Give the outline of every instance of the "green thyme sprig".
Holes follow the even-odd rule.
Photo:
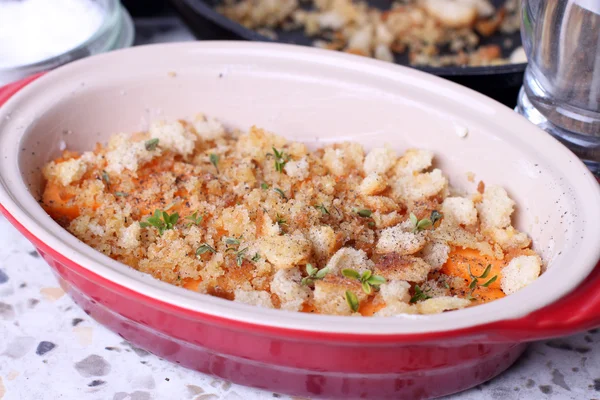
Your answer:
[[[477,288],[480,286],[484,287],[488,287],[497,280],[498,276],[496,275],[491,278],[484,283],[479,285],[479,279],[486,279],[491,271],[492,265],[488,264],[486,268],[482,274],[478,276],[474,275],[471,270],[470,265],[468,265],[468,272],[472,280],[469,286],[470,292],[467,296],[467,298],[472,300],[474,299],[473,294]]]
[[[236,265],[241,267],[245,258],[245,255],[249,248],[244,248],[240,249],[241,240],[242,236],[238,238],[234,237],[225,237],[225,243],[227,246],[225,252],[230,252],[230,251],[235,253]],[[256,253],[253,258],[257,256]]]
[[[414,213],[410,213],[409,217],[411,222],[413,225],[413,233],[416,233],[425,229],[431,226],[432,226],[432,221],[429,219],[425,218],[420,220],[416,217]]]
[[[277,172],[283,172],[283,170],[290,158],[288,154],[284,153],[283,151],[279,151],[274,147],[272,147],[273,153],[273,154],[269,153],[266,155],[273,155],[274,157],[275,168]]]
[[[415,294],[411,297],[410,302],[411,303],[417,303],[415,302],[426,300],[432,298],[424,292],[422,290],[418,285],[415,285],[414,290]]]
[[[219,155],[215,154],[216,153],[211,153],[209,156],[210,163],[214,166],[217,172],[218,174],[219,172],[218,164],[220,159]]]
[[[142,228],[153,226],[158,230],[161,236],[166,230],[173,229],[179,219],[179,213],[174,213],[169,215],[166,211],[156,210],[155,211],[152,217],[148,217],[146,221],[139,223]]]
[[[434,226],[437,221],[441,219],[443,215],[436,210],[432,210],[430,218],[426,218],[419,220],[414,213],[410,213],[409,217],[411,222],[413,226],[413,233],[416,233],[432,226]]]
[[[319,280],[324,278],[329,272],[329,268],[325,268],[319,269],[312,266],[314,265],[310,264],[306,264],[306,271],[308,275],[302,279],[301,283],[302,285],[311,286],[313,285],[315,280]]]
[[[320,205],[314,205],[313,207],[321,211],[321,214],[325,215],[329,215],[330,214],[327,208],[321,203]]]
[[[216,250],[211,246],[206,243],[203,243],[198,247],[196,251],[196,256],[201,255],[207,252],[216,253]]]
[[[106,170],[102,170],[101,173],[101,178],[105,183],[108,188],[110,187],[110,178]]]
[[[367,294],[372,294],[372,287],[378,290],[380,285],[386,282],[385,278],[377,275],[373,275],[372,271],[368,270],[362,273],[362,275],[358,272],[352,269],[342,269],[342,275],[346,277],[358,280],[361,284],[363,291]]]
[[[285,193],[282,189],[278,188],[274,188],[273,190],[277,193],[285,200],[287,200],[288,199]]]
[[[239,246],[240,244],[241,235],[240,238],[232,237],[225,237],[225,244],[229,246]]]
[[[276,222],[281,228],[283,225],[287,225],[287,220],[279,214],[277,214],[276,217]]]
[[[202,222],[203,218],[203,216],[201,215],[199,216],[197,211],[196,211],[191,215],[186,217],[185,219],[190,221],[192,221],[188,223],[187,227],[189,227],[192,225],[198,225]]]
[[[245,254],[246,253],[248,249],[246,248],[244,248],[236,252],[236,264],[238,267],[242,266]]]

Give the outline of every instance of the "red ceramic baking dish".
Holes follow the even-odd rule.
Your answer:
[[[0,99],[0,147],[0,203],[2,212],[36,247],[57,274],[63,287],[91,316],[131,342],[175,363],[242,384],[312,398],[431,398],[470,388],[499,374],[519,357],[528,341],[566,334],[600,325],[600,209],[600,186],[580,161],[563,146],[512,111],[473,91],[424,73],[360,57],[286,45],[228,42],[202,42],[134,48],[93,57],[64,66],[30,83],[24,81],[2,89]],[[42,185],[40,167],[66,148],[82,152],[115,133],[143,130],[151,119],[184,117],[201,111],[221,119],[229,126],[245,129],[254,124],[311,145],[342,140],[358,141],[368,148],[388,143],[399,151],[411,147],[433,149],[454,187],[475,190],[466,173],[476,173],[476,179],[504,186],[519,205],[514,225],[530,234],[548,269],[538,280],[515,294],[487,304],[437,315],[360,318],[306,314],[264,309],[236,303],[171,286],[110,259],[77,240],[53,221],[37,203]]]

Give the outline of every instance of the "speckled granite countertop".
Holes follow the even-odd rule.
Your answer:
[[[289,397],[239,386],[179,367],[133,346],[91,319],[66,296],[49,268],[32,247],[4,218],[0,217],[0,400],[52,400],[56,399],[99,400],[172,400],[180,399],[201,400],[220,399],[235,400],[274,399],[291,400]],[[455,400],[474,400],[497,399],[503,400],[532,399],[600,399],[600,331],[591,331],[569,337],[532,344],[522,357],[512,368],[494,380],[457,395],[446,397]],[[136,20],[136,44],[191,40],[192,36],[176,17],[168,15],[158,18]]]

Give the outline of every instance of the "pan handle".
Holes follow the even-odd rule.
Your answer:
[[[490,324],[487,328],[501,337],[502,341],[509,339],[516,341],[522,341],[537,340],[568,335],[595,328],[600,327],[600,262],[582,284],[569,294],[554,303],[518,319],[498,322]]]
[[[18,81],[0,87],[0,107],[6,102],[17,92],[24,87],[44,74],[43,72],[28,77]]]

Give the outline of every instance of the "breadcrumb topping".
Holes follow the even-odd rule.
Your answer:
[[[391,316],[401,314],[427,314],[449,311],[497,299],[527,286],[541,273],[542,259],[530,249],[531,239],[510,224],[515,203],[502,187],[484,186],[478,196],[458,196],[440,169],[434,168],[434,154],[428,150],[410,149],[401,154],[388,146],[365,152],[358,143],[337,143],[310,152],[303,143],[293,142],[254,126],[246,133],[227,130],[218,120],[200,114],[188,121],[156,121],[147,132],[115,135],[108,143],[82,155],[66,150],[61,157],[47,164],[43,171],[46,185],[41,202],[46,211],[77,238],[112,258],[166,282],[198,292],[261,307],[339,315]]]

